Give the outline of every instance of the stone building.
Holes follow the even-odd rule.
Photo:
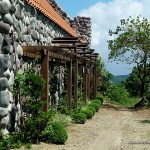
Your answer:
[[[27,46],[34,45],[51,45],[52,38],[59,37],[81,37],[82,39],[90,44],[91,42],[91,22],[90,18],[84,17],[76,17],[72,19],[60,8],[54,0],[0,0],[0,129],[4,134],[8,133],[7,127],[10,122],[10,115],[13,108],[16,107],[18,112],[15,119],[17,123],[20,116],[20,104],[15,104],[12,92],[13,88],[14,80],[14,69],[19,69],[23,66],[23,61],[22,57],[23,55],[23,51],[22,46],[29,45]]]

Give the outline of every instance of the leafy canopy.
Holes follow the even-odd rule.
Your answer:
[[[121,22],[121,25],[117,27],[115,31],[109,30],[109,34],[111,37],[112,35],[114,39],[108,41],[108,47],[111,51],[109,55],[109,59],[112,59],[116,61],[120,61],[125,62],[129,64],[134,63],[143,63],[143,62],[145,59],[145,53],[146,55],[147,53],[146,58],[150,58],[150,24],[148,20],[148,19],[138,16],[138,17],[134,19],[131,17],[130,16],[127,20],[123,19],[119,22]]]

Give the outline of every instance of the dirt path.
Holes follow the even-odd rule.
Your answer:
[[[140,111],[118,110],[111,108],[101,108],[99,112],[94,116],[92,120],[88,120],[84,125],[72,125],[72,126],[68,128],[69,137],[65,145],[57,145],[49,144],[51,145],[45,144],[43,143],[37,146],[38,145],[33,145],[33,150],[122,150],[120,149],[127,150],[150,150],[150,109],[148,109]]]

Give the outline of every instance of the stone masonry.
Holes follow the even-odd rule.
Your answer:
[[[7,134],[10,129],[12,127],[11,123],[14,118],[14,129],[16,130],[18,126],[21,113],[20,106],[19,102],[15,102],[12,92],[13,92],[14,78],[14,70],[20,70],[23,68],[24,62],[22,57],[23,53],[23,50],[21,46],[26,45],[51,45],[51,40],[55,37],[62,37],[71,36],[67,32],[60,27],[45,16],[38,10],[28,4],[26,0],[0,0],[0,130],[4,133],[2,134]],[[91,32],[90,27],[91,29],[91,22],[90,18],[81,17],[77,17],[73,20],[54,2],[56,1],[49,0],[49,2],[52,6],[62,17],[68,24],[88,42],[90,43]],[[15,117],[11,116],[15,113]]]

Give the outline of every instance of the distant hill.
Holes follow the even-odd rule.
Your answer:
[[[117,75],[119,76],[114,76],[111,78],[111,82],[114,83],[120,83],[120,82],[125,80],[130,76],[128,75]]]

